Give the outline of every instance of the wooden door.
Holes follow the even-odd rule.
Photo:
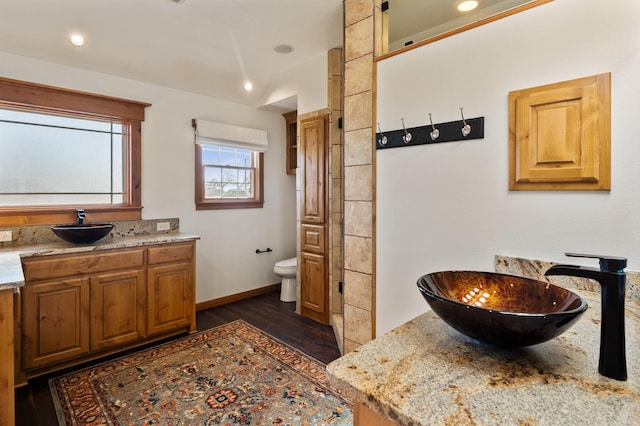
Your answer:
[[[146,286],[144,269],[119,272],[98,275],[90,278],[90,284],[91,292],[90,303],[91,311],[90,347],[92,351],[119,345],[144,338],[146,334]]]
[[[89,278],[71,278],[56,281],[25,285],[22,290],[23,336],[22,341],[23,368],[28,369],[47,365],[81,356],[89,352]]]
[[[328,253],[326,244],[328,228],[328,116],[324,115],[300,121],[301,220],[301,263],[300,267],[301,277],[301,311],[303,315],[325,324],[329,323]]]
[[[193,330],[194,318],[193,267],[193,263],[174,263],[149,267],[147,283],[147,334],[151,335],[174,330],[183,326],[190,326]]]

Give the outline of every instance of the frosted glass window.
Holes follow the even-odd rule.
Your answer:
[[[119,122],[101,121],[14,110],[0,109],[0,206],[19,206],[109,204],[123,204],[125,138],[123,125]]]

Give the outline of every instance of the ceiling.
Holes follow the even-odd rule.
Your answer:
[[[280,74],[343,44],[343,0],[337,0],[25,0],[2,0],[0,19],[0,51],[119,76],[259,107]],[[74,47],[67,39],[74,30],[87,38],[84,47]],[[286,54],[278,53],[272,48],[281,44],[293,46],[293,52]],[[246,78],[252,81],[254,88],[249,94],[243,88]]]
[[[0,51],[114,75],[281,112],[297,109],[295,96],[264,106],[265,100],[287,72],[343,43],[343,0],[40,0],[1,0],[0,17]],[[390,47],[402,47],[407,40],[416,41],[533,0],[481,0],[478,9],[463,16],[454,9],[461,0],[389,0],[389,29]],[[67,38],[74,31],[86,36],[86,45],[74,47]],[[285,54],[274,52],[274,47],[281,44],[293,46],[293,52]],[[247,93],[243,87],[246,80],[252,81],[253,90]]]

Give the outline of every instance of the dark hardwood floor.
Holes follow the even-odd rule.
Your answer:
[[[326,364],[338,358],[340,354],[332,328],[318,323],[295,313],[295,303],[280,302],[278,291],[198,312],[196,318],[198,332],[236,320],[241,319]],[[74,371],[66,370],[30,380],[27,386],[16,389],[16,426],[56,426],[57,420],[48,385],[48,379]],[[97,364],[110,358],[106,358],[92,364]],[[87,364],[77,368],[83,368],[91,364]]]

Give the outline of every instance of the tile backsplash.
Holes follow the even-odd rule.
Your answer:
[[[179,231],[179,218],[168,218],[166,219],[154,219],[127,221],[113,221],[114,229],[105,239],[114,238],[167,233]],[[8,242],[0,242],[0,248],[4,248],[40,244],[47,244],[62,241],[51,230],[51,225],[31,225],[27,226],[0,227],[0,232],[5,231],[12,231],[12,241]],[[166,222],[170,225],[168,230],[157,231],[158,223],[165,223]]]
[[[553,284],[573,290],[584,290],[596,292],[600,292],[600,287],[598,283],[592,280],[584,278],[565,276],[557,276],[545,277],[544,274],[554,263],[547,261],[495,255],[495,272],[515,275],[550,282]],[[626,270],[627,275],[626,284],[626,297],[640,300],[640,272]],[[564,263],[569,264],[573,262],[569,261]],[[594,266],[597,267],[597,260]]]

